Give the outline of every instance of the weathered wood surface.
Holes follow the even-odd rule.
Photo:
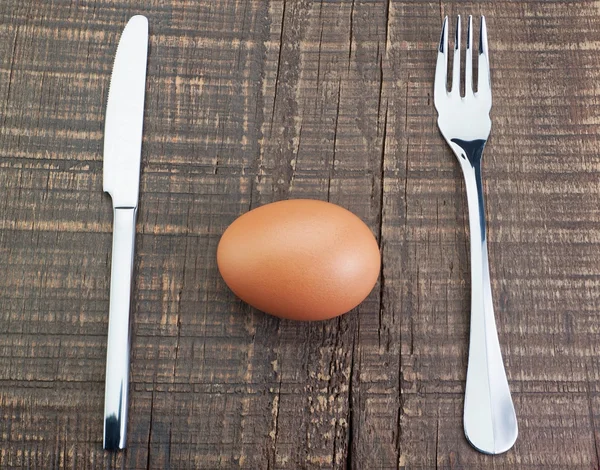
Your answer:
[[[3,0],[0,5],[0,434],[0,468],[340,469],[519,468],[593,469],[600,466],[600,210],[600,100],[600,1],[456,2],[396,1],[95,0]],[[494,103],[492,136],[484,160],[492,276],[499,333],[520,424],[520,437],[513,451],[492,458],[473,451],[462,435],[462,409],[468,339],[469,276],[466,202],[459,167],[437,130],[432,95],[435,49],[443,14],[487,14],[492,54]],[[214,251],[225,226],[250,208],[282,198],[324,198],[350,209],[366,221],[381,242],[383,268],[380,282],[360,308],[338,319],[313,325],[279,320],[249,309],[230,293],[218,275]],[[151,33],[137,249],[129,449],[116,456],[102,452],[101,439],[112,217],[109,197],[102,193],[102,142],[105,99],[116,45],[128,17],[138,12],[149,16]]]

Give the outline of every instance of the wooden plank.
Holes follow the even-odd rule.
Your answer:
[[[597,2],[282,1],[92,1],[86,2],[5,0],[0,6],[0,179],[3,190],[0,212],[0,328],[0,468],[351,468],[355,469],[504,468],[598,468],[600,456],[596,423],[600,421],[599,310],[598,149],[600,9]],[[469,266],[466,202],[459,168],[437,129],[431,94],[436,44],[443,15],[487,14],[493,70],[493,132],[484,160],[492,278],[499,333],[522,432],[514,449],[499,457],[482,456],[471,448],[462,434],[462,405],[468,344]],[[237,300],[219,277],[214,255],[221,232],[242,212],[275,200],[302,197],[325,199],[351,209],[367,223],[381,242],[383,270],[376,288],[360,307],[339,319],[313,324],[281,321],[257,312]],[[151,33],[137,246],[129,449],[115,456],[101,451],[103,392],[111,234],[110,200],[102,192],[102,138],[105,100],[116,43],[127,18],[136,12],[149,16]]]

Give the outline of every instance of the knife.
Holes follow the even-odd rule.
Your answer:
[[[105,121],[103,181],[103,189],[112,197],[113,213],[113,234],[106,372],[103,448],[109,450],[125,449],[126,435],[130,353],[130,312],[136,218],[139,190],[142,136],[148,41],[148,22],[146,17],[139,15],[131,18],[124,29],[117,50],[109,89]]]

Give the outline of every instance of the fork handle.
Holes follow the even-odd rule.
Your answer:
[[[518,434],[516,416],[505,371],[498,338],[493,307],[489,270],[484,203],[481,173],[481,158],[486,140],[464,141],[453,138],[453,148],[461,163],[465,181],[468,204],[470,235],[471,275],[471,311],[469,355],[467,373],[464,406],[464,428],[467,439],[479,451],[490,454],[498,454],[509,450],[515,442]]]

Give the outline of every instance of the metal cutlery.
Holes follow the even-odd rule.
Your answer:
[[[126,445],[126,432],[128,404],[130,351],[130,312],[136,218],[139,190],[144,105],[148,41],[148,20],[143,16],[138,15],[131,18],[124,29],[118,46],[112,73],[105,118],[103,188],[112,197],[113,213],[113,233],[106,375],[103,447],[108,450],[124,449]]]
[[[465,70],[465,91],[463,97],[460,90],[461,78],[461,20],[459,15],[457,21],[454,49],[451,91],[447,90],[448,48],[448,17],[444,21],[439,45],[434,85],[434,102],[438,115],[438,126],[443,136],[455,154],[461,166],[465,182],[468,204],[470,235],[471,279],[471,314],[469,354],[464,405],[464,431],[469,442],[479,451],[490,454],[500,454],[511,448],[517,439],[518,431],[515,411],[503,363],[495,322],[489,272],[486,227],[481,170],[481,162],[483,151],[491,130],[491,120],[489,114],[492,103],[487,32],[485,18],[481,17],[479,44],[477,92],[473,90],[473,37],[472,16],[468,18]]]
[[[477,92],[473,90],[473,36],[472,19],[470,15],[468,21],[465,72],[465,93],[461,95],[460,45],[461,21],[458,16],[455,40],[451,90],[447,91],[448,45],[448,20],[444,20],[438,52],[434,89],[434,101],[438,116],[439,129],[460,163],[465,181],[469,213],[471,268],[471,321],[469,355],[464,406],[464,428],[467,439],[479,451],[496,455],[513,447],[518,435],[516,416],[503,363],[495,322],[489,272],[485,216],[481,175],[481,159],[491,128],[490,111],[492,103],[486,25],[482,16],[479,43]],[[129,380],[131,283],[133,272],[135,229],[138,202],[148,41],[148,22],[144,16],[133,16],[125,27],[116,53],[107,105],[105,127],[103,184],[112,199],[114,217],[107,354],[104,426],[104,448],[110,450],[125,449]]]

